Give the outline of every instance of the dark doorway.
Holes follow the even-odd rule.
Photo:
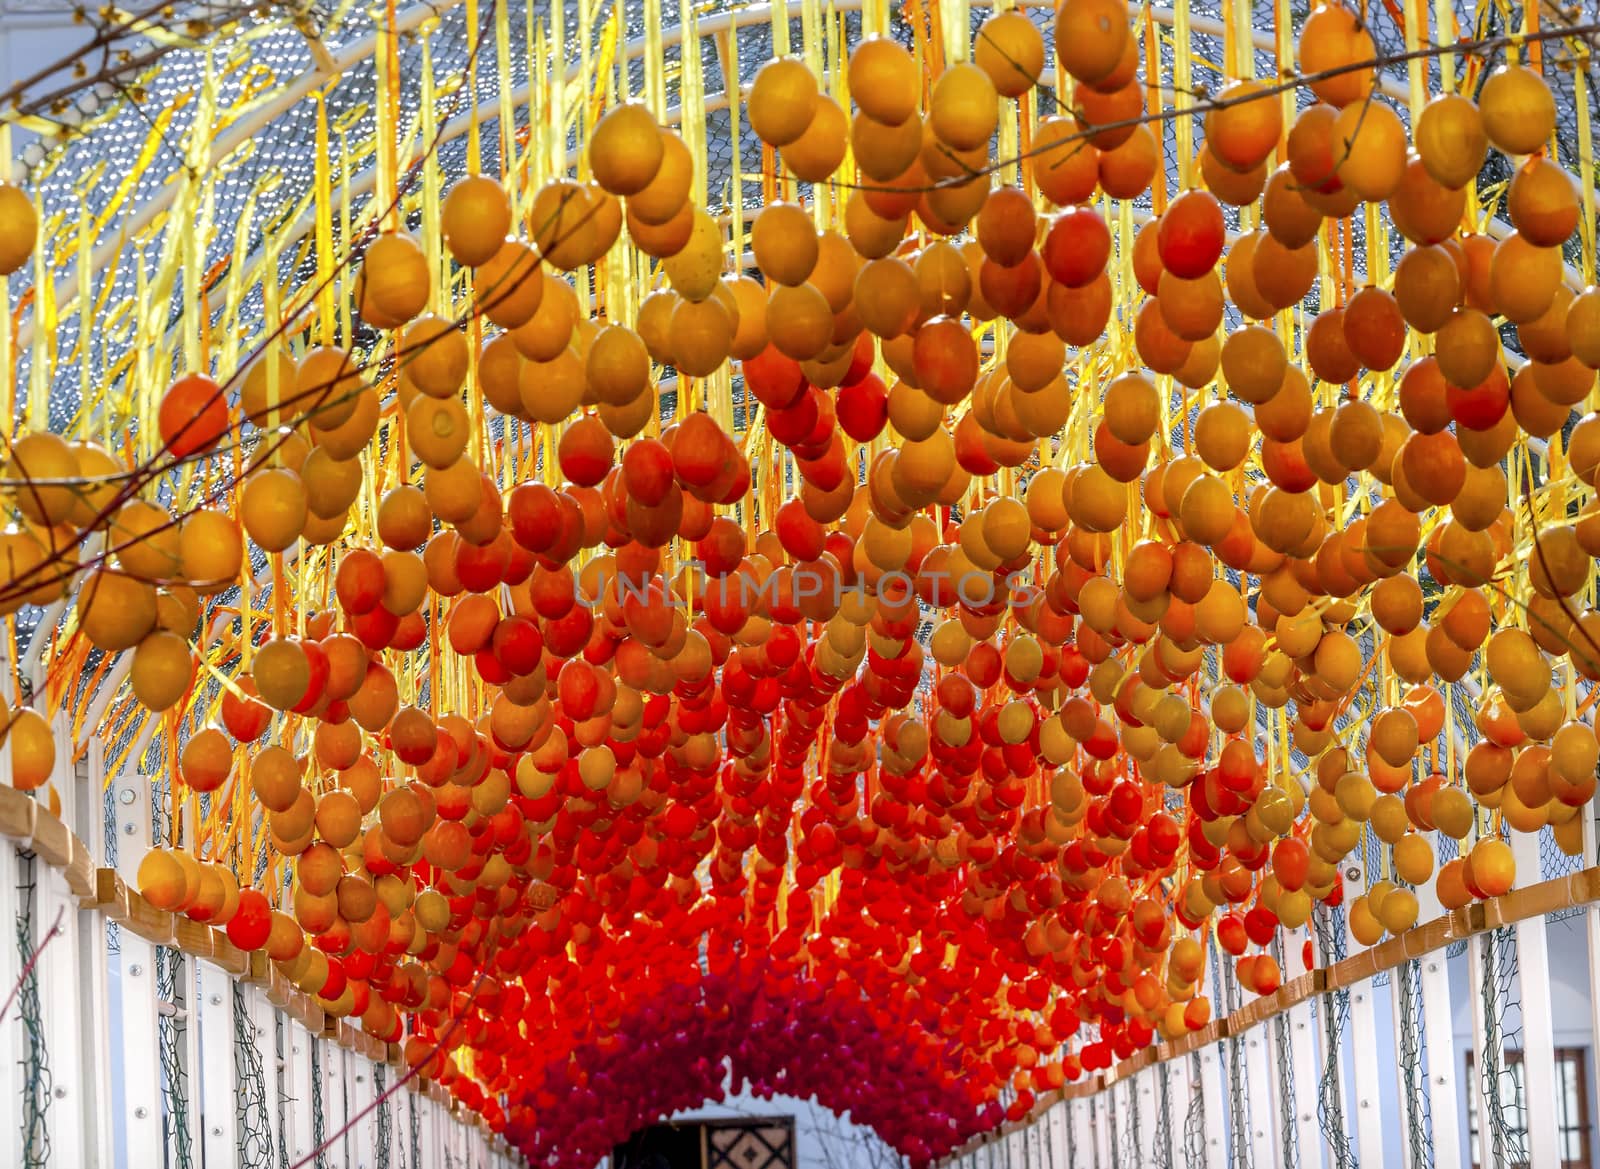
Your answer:
[[[654,1125],[641,1130],[614,1148],[611,1169],[795,1169],[795,1128],[793,1116],[692,1120]]]

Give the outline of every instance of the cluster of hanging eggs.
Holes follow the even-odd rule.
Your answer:
[[[130,469],[101,447],[36,430],[15,440],[6,474],[18,523],[3,535],[9,609],[74,596],[76,628],[98,650],[130,653],[132,694],[153,712],[177,708],[193,693],[202,615],[246,570],[245,549],[318,556],[333,582],[329,608],[249,649],[210,726],[186,740],[178,773],[196,793],[245,784],[295,882],[284,905],[178,847],[149,854],[139,884],[154,904],[215,925],[384,1038],[420,1019],[413,1056],[469,1095],[475,1082],[427,1047],[480,969],[496,973],[453,1043],[491,1051],[483,1009],[535,1009],[514,980],[552,971],[551,938],[586,948],[603,925],[581,918],[575,873],[689,926],[696,866],[770,909],[791,859],[800,894],[849,873],[827,941],[747,921],[779,954],[879,963],[931,986],[933,948],[848,924],[853,904],[915,906],[982,963],[1032,975],[987,997],[927,992],[989,1101],[1002,1080],[1029,1094],[1208,1022],[1202,930],[1212,928],[1248,988],[1271,994],[1282,977],[1268,943],[1341,893],[1338,867],[1370,830],[1387,846],[1386,873],[1350,909],[1361,941],[1410,927],[1429,879],[1446,907],[1509,890],[1516,869],[1482,816],[1574,846],[1600,751],[1591,726],[1570,716],[1551,662],[1600,680],[1599,618],[1583,599],[1600,539],[1593,500],[1576,515],[1519,517],[1501,463],[1518,438],[1563,436],[1571,473],[1591,490],[1600,471],[1600,417],[1570,421],[1600,368],[1600,292],[1568,288],[1560,254],[1580,214],[1573,180],[1546,156],[1555,106],[1540,76],[1515,63],[1493,71],[1476,94],[1434,97],[1410,130],[1375,88],[1372,39],[1349,8],[1321,5],[1300,29],[1300,70],[1318,100],[1285,125],[1280,95],[1252,80],[1229,83],[1206,116],[1195,185],[1125,240],[1113,207],[1148,190],[1162,153],[1144,112],[1139,41],[1123,0],[1064,0],[1054,16],[1058,76],[1073,78],[1071,110],[1031,126],[1023,187],[995,185],[991,147],[1002,111],[1043,75],[1045,39],[1022,12],[997,13],[927,90],[914,56],[879,36],[851,49],[848,112],[793,58],[763,65],[748,98],[749,125],[795,179],[815,184],[854,174],[835,222],[796,201],[767,204],[750,226],[756,276],[728,269],[723,226],[691,198],[695,168],[683,139],[635,103],[609,109],[588,137],[588,180],[554,179],[534,191],[519,225],[501,184],[475,175],[451,188],[434,231],[472,280],[473,302],[450,306],[417,239],[390,232],[368,247],[351,294],[359,316],[392,339],[393,377],[337,345],[270,346],[229,391],[204,373],[173,382],[155,412],[164,459],[203,461],[244,435],[251,450],[231,506],[175,512],[129,488]],[[705,410],[655,431],[663,377],[712,378],[733,363],[796,472],[794,492],[756,531],[730,518],[768,468]],[[1379,204],[1408,245],[1390,274],[1323,306],[1298,335],[1281,325],[1319,278],[1319,240],[1364,204]],[[593,318],[563,273],[601,262],[625,238],[665,274],[631,321]],[[495,481],[472,391],[497,414],[540,427],[562,483]],[[1505,238],[1460,234],[1471,183],[1491,146],[1514,159]],[[404,660],[425,650],[461,666],[476,704],[459,711],[402,702]],[[1444,691],[1482,662],[1481,741],[1446,774]],[[1309,789],[1276,781],[1257,745],[1259,707],[1285,710],[1293,746],[1312,760]],[[27,710],[12,720],[13,777],[23,787],[50,775],[48,726]],[[365,543],[351,535],[383,425],[409,462],[378,496]],[[1091,379],[1095,349],[1120,305],[1139,364]],[[1397,698],[1345,731],[1377,644]],[[0,216],[0,271],[28,259],[33,220]],[[1058,1062],[1040,1056],[1089,1019],[1099,1039]],[[64,559],[97,530],[109,554],[83,575]],[[1169,379],[1203,403],[1179,442]],[[1257,206],[1261,228],[1229,240],[1223,207]],[[1035,463],[1065,429],[1084,436],[1064,467]],[[1526,630],[1495,584],[1509,570],[1526,593]],[[1474,844],[1436,871],[1430,831]],[[1529,359],[1512,374],[1495,320],[1504,318]],[[685,553],[705,566],[699,583],[665,571]],[[1126,253],[1137,289],[1120,289],[1113,261]],[[494,327],[475,355],[464,318]],[[1249,323],[1220,335],[1227,303]],[[1366,503],[1342,508],[1352,478]]]

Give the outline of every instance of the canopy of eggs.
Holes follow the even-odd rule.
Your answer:
[[[294,873],[288,895],[241,887],[232,872],[177,848],[152,853],[139,874],[156,905],[226,927],[328,1008],[359,1019],[547,1164],[587,1166],[635,1126],[721,1091],[723,1059],[757,1090],[805,1093],[851,1111],[920,1165],[1043,1091],[1204,1025],[1206,932],[1213,931],[1244,986],[1265,994],[1280,984],[1268,944],[1342,896],[1339,866],[1368,828],[1389,848],[1377,883],[1349,906],[1362,942],[1406,929],[1431,881],[1445,906],[1508,891],[1511,850],[1493,830],[1438,869],[1428,833],[1464,840],[1493,823],[1577,847],[1580,809],[1592,798],[1598,744],[1551,673],[1600,679],[1592,559],[1600,417],[1571,421],[1600,368],[1600,293],[1564,282],[1561,245],[1576,230],[1573,180],[1542,153],[1554,124],[1553,98],[1538,74],[1513,63],[1494,70],[1475,95],[1438,96],[1411,127],[1374,91],[1373,42],[1350,9],[1317,7],[1299,30],[1301,72],[1318,100],[1285,125],[1282,100],[1259,83],[1236,81],[1205,118],[1196,184],[1122,239],[1116,203],[1150,188],[1161,155],[1125,0],[1064,0],[1054,17],[1064,113],[1030,126],[1023,186],[1000,186],[989,172],[1003,103],[1036,84],[1046,60],[1038,27],[1016,11],[993,15],[975,38],[971,59],[925,77],[891,39],[867,38],[852,51],[853,114],[794,58],[761,68],[746,106],[753,130],[799,180],[824,183],[853,158],[836,216],[782,201],[764,207],[749,239],[758,276],[727,270],[724,226],[690,197],[689,149],[639,104],[612,108],[586,148],[591,181],[556,179],[517,225],[500,183],[468,176],[448,193],[437,232],[477,289],[461,313],[496,326],[476,354],[460,321],[427,314],[431,282],[423,248],[403,233],[378,238],[353,289],[360,317],[393,335],[397,370],[377,384],[356,356],[334,347],[267,349],[232,395],[202,373],[164,394],[158,420],[168,457],[202,460],[235,430],[259,435],[233,504],[175,515],[128,489],[124,466],[100,447],[31,433],[9,460],[18,525],[3,536],[11,609],[75,588],[77,630],[107,652],[132,651],[131,686],[140,703],[165,711],[190,700],[196,628],[212,597],[239,582],[247,543],[268,552],[325,547],[336,604],[223,665],[222,723],[187,738],[180,774],[200,792],[240,785]],[[1318,234],[1381,207],[1407,246],[1389,276],[1323,300],[1296,343],[1292,310],[1319,280]],[[662,263],[634,321],[594,319],[562,273],[600,262],[622,237]],[[548,429],[561,486],[483,473],[477,405]],[[735,365],[760,424],[736,438],[708,412],[682,410],[658,432],[658,377],[675,370],[680,403],[692,381]],[[1525,436],[1546,439],[1582,490],[1571,505],[1509,510],[1507,454]],[[399,412],[408,472],[380,493],[373,533],[351,536],[380,417]],[[1491,146],[1515,160],[1500,240],[1461,231]],[[465,709],[430,707],[407,681],[409,655],[451,655],[471,666]],[[1294,748],[1312,762],[1307,782],[1269,772],[1255,712],[1286,710]],[[1472,685],[1479,737],[1448,775],[1443,682]],[[45,782],[48,730],[31,712],[15,717],[11,754],[20,787]],[[82,577],[52,569],[59,550],[105,527],[116,555]],[[1120,312],[1132,351],[1084,355]],[[32,221],[0,238],[0,260],[27,258]],[[1529,359],[1510,373],[1498,323],[1503,317]],[[1228,241],[1222,204],[1261,225]],[[1226,301],[1248,322],[1221,330]]]

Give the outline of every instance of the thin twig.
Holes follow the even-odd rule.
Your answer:
[[[55,920],[49,930],[40,941],[23,967],[20,974],[3,1005],[0,1005],[0,1022],[3,1022],[13,1003],[36,966],[49,943],[60,935],[65,913],[65,906],[58,910]]]

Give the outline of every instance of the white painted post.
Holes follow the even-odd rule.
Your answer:
[[[237,1157],[239,1131],[237,1112],[237,1078],[234,1052],[235,1040],[234,1004],[231,979],[227,973],[214,965],[202,962],[199,971],[200,985],[198,1010],[190,1013],[191,1030],[203,1030],[199,1079],[197,1095],[202,1129],[202,1146],[206,1165],[228,1165]]]
[[[1278,1027],[1272,1026],[1274,1060],[1287,1060],[1292,1067],[1295,1098],[1292,1102],[1298,1155],[1302,1169],[1323,1169],[1325,1146],[1318,1121],[1316,1088],[1320,1081],[1316,1042],[1315,1002],[1307,1001],[1295,1005],[1286,1014],[1287,1050],[1280,1050],[1276,1041]],[[1284,934],[1285,974],[1287,979],[1297,978],[1309,972],[1303,953],[1309,930],[1302,927]]]
[[[1204,1160],[1205,1169],[1221,1169],[1226,1160],[1226,1151],[1220,1134],[1227,1130],[1229,1122],[1222,1086],[1222,1063],[1218,1044],[1212,1043],[1200,1052],[1202,1089],[1204,1098],[1206,1129],[1205,1127]]]
[[[411,1169],[412,1163],[410,1152],[410,1119],[417,1099],[410,1083],[395,1093],[391,1100],[394,1106],[391,1133],[393,1148],[390,1164],[398,1169],[402,1166]],[[397,1077],[402,1074],[398,1068],[391,1068],[391,1072]]]
[[[1249,1030],[1242,1038],[1247,1097],[1245,1113],[1249,1119],[1248,1143],[1252,1151],[1253,1165],[1282,1164],[1277,1119],[1277,1085],[1269,1055],[1269,1029],[1274,1025],[1269,1021]],[[1243,1134],[1236,1134],[1236,1139],[1243,1139]]]
[[[176,961],[173,983],[173,1026],[181,1028],[177,1057],[183,1070],[187,1099],[183,1121],[188,1130],[188,1143],[191,1150],[197,1148],[202,1138],[200,1128],[202,1123],[201,1102],[203,1090],[200,1080],[199,1018],[197,997],[198,989],[196,962],[192,957],[174,951],[168,956]]]
[[[37,857],[33,863],[34,895],[30,949],[41,947],[35,968],[43,1028],[51,1075],[50,1153],[63,1164],[88,1166],[98,1143],[94,1134],[100,1111],[92,1094],[95,1078],[88,1073],[98,1045],[86,1042],[83,1030],[85,1016],[92,1020],[95,1011],[80,1002],[79,973],[85,967],[77,899],[66,883],[65,873]],[[75,773],[65,719],[58,716],[55,723],[56,767],[52,778],[59,792],[72,792]],[[16,918],[6,917],[3,924],[11,928]],[[67,824],[71,823],[70,811],[63,807]],[[47,941],[54,926],[57,936]],[[15,947],[13,937],[4,939]]]
[[[288,1081],[286,1092],[289,1102],[286,1121],[287,1143],[291,1164],[311,1154],[313,1147],[313,1122],[311,1102],[313,1087],[311,1059],[311,1036],[304,1026],[296,1020],[286,1017],[284,1021],[286,1044],[285,1062]]]
[[[1469,1012],[1472,1022],[1472,1038],[1473,1052],[1472,1075],[1473,1083],[1468,1085],[1468,1090],[1477,1094],[1479,1165],[1495,1165],[1492,1128],[1488,1121],[1491,1109],[1498,1106],[1498,1101],[1489,1093],[1498,1091],[1498,1085],[1485,1086],[1486,1052],[1490,1046],[1482,1008],[1484,980],[1483,947],[1494,944],[1492,934],[1478,934],[1470,939],[1468,948]],[[1495,1055],[1497,1066],[1501,1058],[1501,1046],[1497,1041]]]
[[[1561,1169],[1562,1160],[1558,1141],[1557,1093],[1554,1058],[1553,1017],[1550,1002],[1550,972],[1544,917],[1540,916],[1521,921],[1515,926],[1523,1033],[1522,1077],[1527,1114],[1527,1150],[1529,1169]],[[1529,884],[1536,881],[1541,871],[1539,835],[1513,832],[1511,843],[1518,870]]]
[[[1456,1087],[1458,1067],[1453,1034],[1454,1023],[1446,952],[1436,951],[1423,956],[1417,964],[1422,1003],[1422,1024],[1428,1051],[1428,1096],[1435,1165],[1460,1165],[1463,1160],[1460,1132],[1460,1110]],[[1432,920],[1444,913],[1432,881],[1417,889],[1422,921]]]
[[[120,1078],[125,1116],[121,1134],[124,1142],[117,1159],[119,1165],[134,1164],[164,1146],[160,1087],[154,946],[125,927],[119,931],[120,962],[118,987],[121,1052]],[[134,883],[140,861],[151,846],[150,786],[147,778],[135,772],[122,775],[116,782],[113,795],[118,843],[118,872],[129,885]]]
[[[1073,1136],[1073,1149],[1075,1156],[1073,1169],[1090,1161],[1094,1154],[1095,1147],[1095,1137],[1092,1123],[1090,1099],[1073,1099],[1069,1104],[1070,1118]]]
[[[1103,1092],[1091,1099],[1093,1127],[1093,1137],[1097,1160],[1097,1164],[1108,1168],[1115,1163],[1110,1134],[1111,1121],[1109,1113],[1111,1093]]]
[[[1048,1110],[1047,1117],[1050,1126],[1050,1141],[1047,1147],[1050,1152],[1047,1162],[1051,1169],[1071,1169],[1067,1156],[1069,1125],[1069,1109],[1066,1101],[1059,1101]]]
[[[374,1106],[362,1118],[353,1132],[352,1148],[356,1151],[357,1162],[364,1169],[373,1169],[378,1162],[377,1120],[375,1065],[364,1056],[356,1055],[354,1065],[354,1081],[352,1085],[352,1108],[354,1114],[359,1114],[369,1106]]]
[[[1346,1110],[1346,1123],[1353,1131],[1358,1159],[1365,1165],[1383,1164],[1385,1114],[1380,1076],[1379,1049],[1373,981],[1369,979],[1350,988],[1349,1049],[1354,1063],[1354,1099]],[[1347,905],[1365,893],[1368,886],[1367,873],[1359,855],[1347,861],[1344,871],[1344,898]],[[1367,948],[1349,933],[1346,915],[1348,953],[1355,954]],[[1390,1051],[1385,1057],[1398,1059],[1398,1051]]]
[[[1191,1096],[1191,1082],[1189,1074],[1189,1061],[1187,1056],[1181,1056],[1158,1064],[1155,1069],[1165,1086],[1168,1104],[1169,1163],[1174,1167],[1186,1164],[1186,1156],[1184,1143],[1184,1125]]]
[[[276,1010],[260,986],[246,985],[243,990],[249,1018],[249,1023],[261,1064],[265,1110],[268,1120],[266,1139],[275,1156],[283,1126],[279,1111],[280,1095],[283,1091],[283,1070],[278,1059],[276,1043]]]
[[[341,1048],[344,1065],[348,1095],[348,1114],[346,1122],[351,1124],[349,1135],[349,1147],[351,1151],[351,1169],[372,1169],[375,1163],[373,1134],[375,1130],[375,1112],[364,1112],[374,1099],[371,1064],[359,1053]]]
[[[78,936],[78,966],[73,973],[77,988],[80,1037],[84,1052],[81,1095],[88,1098],[84,1101],[87,1163],[90,1169],[112,1169],[115,1149],[113,1124],[109,963],[106,921],[95,909],[76,909]],[[63,802],[75,833],[87,847],[97,869],[105,865],[104,747],[99,739],[90,739],[83,759],[76,764],[70,799]]]
[[[1600,1051],[1600,995],[1593,991],[1594,982],[1600,977],[1600,904],[1591,903],[1583,910],[1583,920],[1586,936],[1589,965],[1590,992],[1587,996],[1590,1008],[1591,1046]],[[1582,860],[1586,867],[1600,863],[1600,842],[1596,819],[1600,812],[1592,802],[1578,811],[1582,821]]]
[[[422,1098],[423,1111],[421,1115],[423,1122],[421,1144],[427,1164],[443,1164],[440,1113],[439,1107],[431,1092]]]
[[[1140,1119],[1138,1155],[1142,1164],[1153,1164],[1158,1160],[1157,1145],[1157,1133],[1161,1104],[1159,1085],[1161,1074],[1161,1065],[1154,1065],[1142,1070],[1134,1079],[1129,1091],[1136,1095]]]
[[[322,1037],[313,1037],[311,1042],[319,1053],[321,1076],[320,1090],[322,1094],[324,1123],[323,1139],[328,1140],[344,1126],[344,1101],[345,1083],[343,1072],[342,1049],[336,1044]],[[344,1143],[341,1137],[325,1153],[328,1163],[348,1169],[343,1160]]]

